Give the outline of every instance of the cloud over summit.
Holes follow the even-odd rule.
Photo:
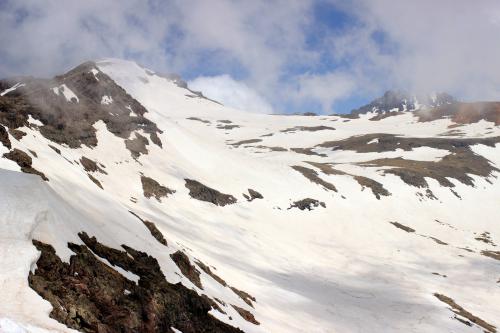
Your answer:
[[[359,0],[346,2],[342,0],[201,1],[197,0],[102,1],[4,0],[0,4],[0,77],[27,74],[47,76],[59,73],[86,60],[107,57],[128,58],[159,71],[177,72],[188,80],[202,82],[211,79],[219,84],[219,94],[252,97],[260,109],[271,106],[278,112],[300,111],[302,107],[314,106],[325,113],[348,111],[348,107],[379,95],[386,89],[399,88],[420,92],[447,91],[464,99],[500,99],[500,2],[494,0],[472,1],[465,0],[421,1]]]

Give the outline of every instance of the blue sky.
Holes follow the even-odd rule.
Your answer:
[[[49,76],[60,73],[86,60],[113,57],[133,60],[159,72],[175,72],[181,74],[194,87],[231,106],[255,112],[299,112],[338,113],[347,112],[382,94],[386,89],[400,89],[418,93],[446,91],[464,100],[500,100],[500,2],[495,0],[470,1],[466,0],[403,0],[261,0],[247,1],[225,0],[133,0],[111,1],[0,0],[0,77],[24,74]]]

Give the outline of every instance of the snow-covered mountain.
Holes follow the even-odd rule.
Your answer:
[[[500,208],[500,102],[470,103],[444,102],[425,108],[407,107],[380,117],[381,106],[357,113],[357,117],[261,115],[231,109],[190,90],[176,77],[159,75],[132,62],[110,59],[85,63],[53,79],[18,78],[0,81],[0,210],[0,332],[409,332],[496,332],[500,324],[500,228],[498,224]]]
[[[369,112],[380,113],[400,112],[407,111],[412,111],[437,107],[457,103],[457,100],[452,96],[446,93],[436,93],[428,95],[418,95],[400,91],[389,90],[385,92],[383,96],[377,98],[368,104],[356,109],[351,112],[354,115],[364,114]]]

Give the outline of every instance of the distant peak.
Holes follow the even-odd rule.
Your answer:
[[[382,96],[359,108],[351,111],[352,114],[361,114],[371,112],[381,113],[393,111],[412,111],[424,108],[440,106],[446,104],[452,104],[458,101],[448,93],[444,92],[425,94],[414,94],[399,90],[387,90]]]

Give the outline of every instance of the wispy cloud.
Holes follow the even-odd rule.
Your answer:
[[[200,77],[188,82],[189,87],[197,91],[203,91],[204,95],[221,103],[228,106],[245,111],[269,114],[273,113],[273,107],[261,96],[257,92],[250,88],[244,83],[236,81],[228,75],[220,75],[222,76],[204,77]]]
[[[500,2],[495,0],[473,1],[466,0],[420,1],[360,0],[265,0],[245,1],[217,0],[210,1],[190,0],[57,1],[53,0],[3,0],[0,6],[0,76],[27,74],[48,76],[61,72],[85,60],[106,57],[120,57],[134,60],[159,71],[178,72],[192,80],[199,76],[202,82],[213,76],[221,94],[224,86],[228,89],[227,94],[255,97],[257,105],[271,105],[276,111],[285,111],[285,105],[301,105],[310,101],[320,106],[323,112],[339,111],[337,105],[354,96],[372,97],[390,88],[402,88],[419,92],[448,91],[466,99],[500,99],[500,42]]]

